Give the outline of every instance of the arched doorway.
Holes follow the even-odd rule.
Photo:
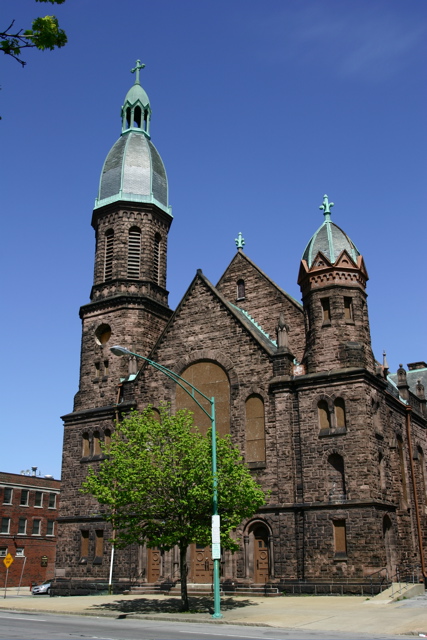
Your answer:
[[[269,533],[266,527],[262,525],[257,525],[253,530],[254,553],[253,558],[254,563],[253,568],[254,583],[264,583],[268,581],[270,573],[269,542]]]

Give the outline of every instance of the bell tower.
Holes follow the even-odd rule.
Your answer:
[[[324,222],[309,241],[302,257],[298,280],[302,293],[306,324],[306,347],[304,358],[307,373],[317,373],[332,370],[353,367],[362,367],[374,372],[374,359],[372,351],[367,306],[366,284],[368,276],[362,256],[345,232],[331,221],[331,209],[334,205],[325,194],[321,207],[324,214]]]
[[[83,329],[79,391],[75,398],[75,411],[114,404],[118,378],[128,375],[125,362],[111,356],[108,348],[113,344],[120,344],[146,355],[150,351],[172,313],[168,305],[168,293],[166,289],[167,239],[172,219],[171,209],[168,203],[168,184],[164,164],[150,137],[151,113],[150,100],[140,83],[140,71],[145,66],[138,61],[132,71],[135,75],[135,82],[126,95],[121,111],[121,135],[108,154],[103,166],[92,218],[96,241],[94,279],[89,303],[80,308]]]

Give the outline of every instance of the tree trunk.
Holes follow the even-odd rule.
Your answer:
[[[181,611],[185,612],[189,610],[189,605],[187,587],[187,563],[186,558],[188,545],[184,545],[179,547],[180,551],[180,567],[181,589]]]

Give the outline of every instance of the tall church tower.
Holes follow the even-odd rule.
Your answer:
[[[302,293],[306,324],[306,348],[304,358],[307,373],[318,373],[326,371],[351,367],[362,367],[374,372],[374,359],[372,351],[367,306],[366,284],[368,277],[363,258],[347,234],[331,221],[331,209],[332,205],[325,194],[321,207],[324,214],[324,222],[311,238],[303,254],[298,280]]]
[[[166,285],[167,238],[172,219],[171,210],[168,203],[168,182],[162,159],[150,139],[151,109],[148,97],[140,83],[139,74],[144,65],[137,61],[135,82],[126,95],[121,111],[121,136],[108,153],[102,169],[98,193],[92,219],[96,240],[94,280],[89,303],[81,307],[82,334],[79,390],[76,395],[73,412],[64,416],[64,436],[62,470],[62,497],[58,522],[56,577],[62,579],[72,576],[76,579],[105,579],[105,557],[110,551],[109,540],[112,532],[99,514],[100,507],[92,497],[82,495],[81,488],[91,466],[103,457],[101,443],[108,443],[115,421],[119,379],[128,375],[133,364],[111,356],[109,346],[119,343],[142,354],[148,354],[171,316]]]
[[[169,308],[166,281],[167,236],[172,220],[171,209],[168,204],[168,185],[166,173],[161,157],[152,142],[150,133],[151,109],[148,97],[140,83],[139,74],[144,65],[138,61],[133,71],[136,75],[134,84],[126,95],[121,111],[122,134],[108,154],[103,166],[92,222],[96,237],[94,280],[89,303],[80,308],[83,331],[79,390],[75,399],[75,411],[114,404],[118,378],[129,373],[123,360],[110,357],[109,347],[113,344],[122,344],[143,354],[147,354],[160,334],[172,312]]]

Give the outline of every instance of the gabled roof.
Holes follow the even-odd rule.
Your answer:
[[[180,314],[181,310],[194,290],[197,283],[202,282],[205,286],[225,309],[246,331],[263,350],[269,356],[274,354],[277,349],[275,342],[261,329],[249,315],[229,302],[208,279],[199,269],[190,285],[159,338],[150,353],[155,353],[167,336],[176,319]]]
[[[292,303],[296,307],[302,312],[302,304],[296,300],[274,282],[264,271],[259,268],[257,264],[252,261],[240,248],[230,262],[218,281],[217,286],[218,287],[229,269],[234,262],[239,259],[243,259],[247,261],[256,271],[278,291]]]

